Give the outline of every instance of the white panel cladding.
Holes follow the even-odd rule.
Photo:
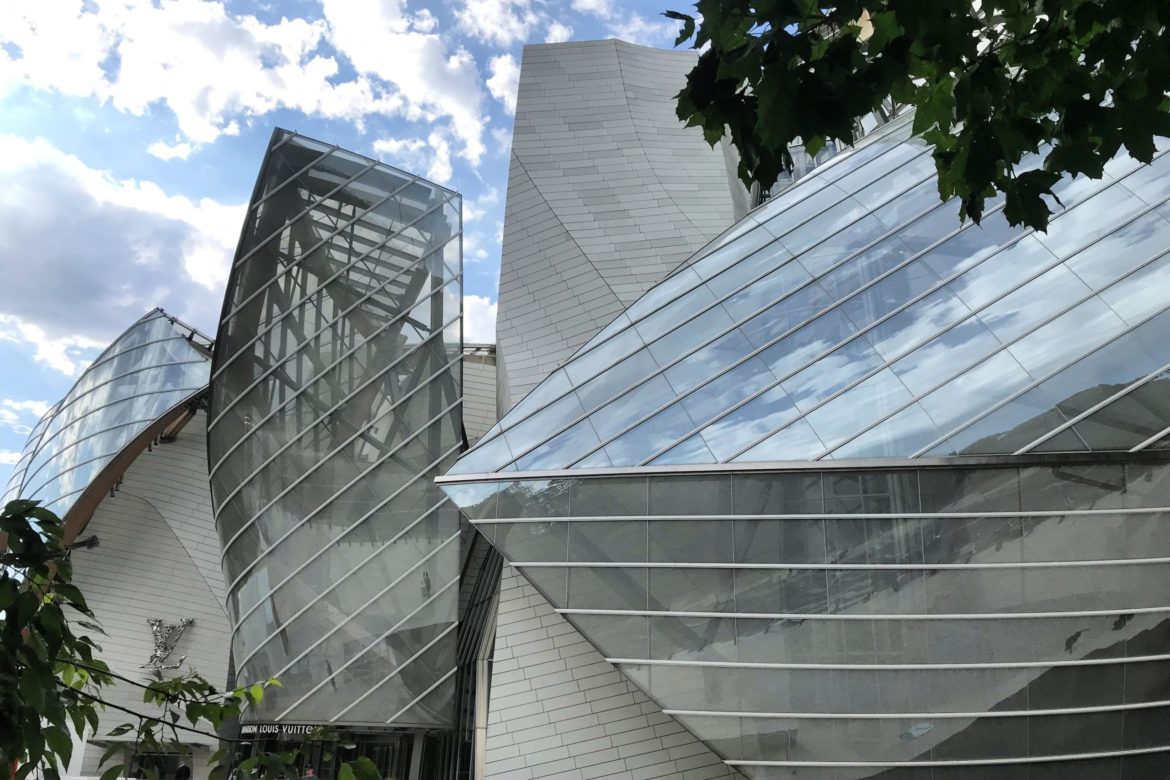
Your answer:
[[[468,439],[469,445],[474,445],[496,422],[496,401],[497,397],[496,382],[496,362],[494,348],[469,348],[464,351],[463,370],[463,423]]]
[[[502,414],[635,299],[732,222],[746,202],[742,186],[729,173],[722,149],[708,147],[697,128],[686,128],[676,117],[674,99],[694,59],[692,53],[657,50],[611,40],[525,46],[519,88],[505,218],[497,331],[500,369],[498,406]]]
[[[672,718],[668,716],[610,664],[513,568],[505,565],[501,580],[487,741],[486,778],[493,780],[622,780],[743,778]]]
[[[207,419],[201,412],[181,431],[175,442],[155,445],[152,451],[142,453],[125,472],[120,490],[100,503],[80,537],[98,536],[99,546],[73,553],[74,579],[108,636],[94,637],[103,650],[100,654],[114,672],[144,682],[151,672],[141,667],[149,658],[155,642],[147,619],[158,618],[172,624],[185,617],[195,620],[180,637],[167,663],[174,663],[185,655],[184,668],[192,668],[220,689],[226,685],[228,672],[228,624],[222,600],[223,578],[218,562],[218,547],[211,511],[204,440]],[[141,689],[121,683],[105,696],[110,702],[142,711]],[[101,748],[91,744],[76,758],[71,774],[95,775]],[[103,715],[99,733],[104,733],[130,717],[112,709]],[[194,780],[206,777],[205,756],[196,756]],[[195,743],[211,745],[211,738],[192,737]]]

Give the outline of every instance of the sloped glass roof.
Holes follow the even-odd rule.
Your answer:
[[[1164,145],[1150,167],[1121,154],[1108,165],[1103,180],[1065,179],[1054,189],[1061,202],[1046,234],[1008,225],[996,200],[979,226],[959,221],[957,202],[939,203],[933,162],[925,144],[911,136],[909,115],[871,136],[754,211],[647,293],[525,398],[452,468],[452,474],[644,465],[1141,449],[1163,437],[1170,414],[1165,388],[1170,368],[1170,341],[1162,336],[1170,322],[1170,162]]]
[[[50,409],[33,430],[8,485],[5,498],[36,499],[63,517],[84,489],[121,450],[159,417],[209,386],[210,356],[207,338],[169,316],[159,308],[143,316],[93,361],[63,400]]]

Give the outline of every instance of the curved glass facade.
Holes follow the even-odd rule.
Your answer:
[[[1170,158],[1163,153],[1148,167],[1122,155],[1110,163],[1102,180],[1065,180],[1055,188],[1063,204],[1046,234],[1008,226],[997,203],[979,226],[959,223],[956,203],[939,204],[933,163],[925,145],[909,136],[909,116],[875,133],[855,150],[833,159],[755,211],[636,302],[525,398],[455,466],[452,473],[650,465],[1142,449],[1166,432],[1165,373],[1170,367],[1170,346],[1163,337],[1170,298]]]
[[[908,115],[823,165],[741,220],[638,300],[519,403],[439,481],[476,527],[610,662],[730,764],[751,778],[1052,778],[1145,777],[1170,754],[1170,468],[1161,449],[1170,427],[1170,159],[1164,146],[1150,167],[1120,155],[1100,180],[1064,180],[1055,188],[1062,204],[1046,233],[1010,227],[997,201],[979,226],[959,222],[956,203],[940,204],[929,149],[911,136]]]
[[[232,271],[217,340],[209,428],[209,464],[218,531],[223,543],[235,667],[242,682],[279,676],[284,687],[270,690],[256,718],[289,722],[419,726],[452,726],[459,571],[459,515],[432,482],[461,451],[461,230],[459,194],[381,164],[285,131],[276,131],[265,158]]]
[[[49,509],[64,517],[84,490],[127,444],[164,414],[207,389],[210,371],[210,357],[206,339],[157,308],[136,322],[93,361],[63,400],[57,403],[35,426],[7,487],[6,498],[38,499]]]
[[[446,488],[487,538],[615,665],[700,738],[751,778],[793,773],[815,777],[905,777],[899,765],[920,766],[935,777],[1015,777],[1009,764],[1051,761],[1059,777],[1101,777],[1087,766],[1063,764],[1062,758],[1100,752],[1118,766],[1139,767],[1146,751],[1170,751],[1170,466],[1156,462],[1044,464],[1034,457],[1013,463],[890,468],[626,475],[454,484]]]

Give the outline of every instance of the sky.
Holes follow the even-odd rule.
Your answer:
[[[387,162],[457,190],[463,194],[466,341],[494,342],[501,233],[515,98],[523,44],[611,38],[670,48],[679,26],[661,16],[663,9],[689,10],[691,0],[225,0],[4,0],[0,10],[0,489],[37,419],[69,390],[90,360],[139,317],[157,305],[213,337],[230,261],[262,156],[274,127],[290,129]]]

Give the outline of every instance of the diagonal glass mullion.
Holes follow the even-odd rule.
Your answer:
[[[1026,453],[1073,426],[1144,386],[1159,376],[1170,370],[1170,362],[1136,380],[1127,386],[1075,416],[1059,426],[1014,452],[1013,455],[1020,455]],[[1079,358],[1067,366],[1061,367],[1060,372],[1074,364],[1084,358]],[[1102,346],[1107,346],[1117,340],[1113,339]]]
[[[762,388],[726,410],[689,431],[686,435],[672,442],[641,462],[642,466],[659,457],[691,436],[730,414],[790,378],[796,373],[807,368],[830,353],[892,318],[928,296],[946,287],[946,285],[997,256],[1006,249],[1017,244],[1035,232],[1030,228],[1012,237],[993,252],[971,266],[940,280],[937,284],[926,290],[862,329],[808,361],[776,382]],[[730,370],[754,357],[824,314],[823,311],[766,343],[765,345],[753,351],[729,368],[704,383],[677,397],[681,399],[721,376]],[[854,292],[850,297],[878,283],[887,277],[914,262],[955,235],[969,228],[969,224],[965,224],[958,229],[927,247],[898,266],[878,277],[870,283]],[[1099,190],[1095,191],[1068,207],[1058,216],[1062,217],[1091,198],[1124,179],[1120,178],[1106,183]],[[672,404],[668,403],[650,415],[638,421],[637,425]],[[844,301],[838,301],[824,311],[838,307]],[[1052,265],[1045,268],[1045,271],[1064,261],[1057,259]],[[749,447],[736,453],[734,457],[739,457]],[[764,439],[759,439],[750,446],[754,446]],[[802,413],[798,419],[803,419],[807,416]],[[787,421],[784,428],[793,421]],[[1001,206],[995,211],[1003,211]],[[1097,242],[1092,240],[1087,246]],[[769,431],[769,436],[777,431]]]
[[[51,483],[89,464],[111,456],[117,451],[100,453],[81,462],[74,464],[63,470],[51,474],[34,488],[25,491],[25,497],[31,497]],[[148,424],[158,419],[157,415],[132,421],[101,430],[89,435],[66,448],[61,451],[62,453],[97,436],[130,426]],[[33,476],[40,472],[45,466],[56,462],[56,458],[59,453],[54,453],[53,457],[46,461]]]
[[[103,404],[68,421],[46,438],[48,426],[42,434],[42,440],[38,446],[38,451],[52,442],[58,437],[92,415],[103,411],[116,404],[136,398],[169,391],[174,388],[166,388],[147,392],[138,392],[121,397],[110,398]],[[130,371],[112,378],[71,399],[67,405],[63,406],[54,414],[54,422],[60,418],[62,412],[78,401],[100,388],[118,379],[135,374],[178,365],[194,365],[208,362],[201,358],[196,360],[175,362],[148,366]]]
[[[354,213],[353,217],[321,239],[309,249],[303,251],[291,262],[246,298],[222,316],[221,323],[234,318],[255,298],[285,276],[291,273],[293,269],[348,227],[355,224],[367,215],[388,201],[419,179],[417,177],[401,188],[390,192],[369,206]],[[453,198],[447,198],[434,207],[422,213],[415,219],[395,231],[399,233],[450,202]]]
[[[405,317],[410,311],[406,310],[380,326],[366,339],[349,348],[331,363],[306,381],[304,385],[290,396],[279,406],[253,425],[251,429],[226,451],[209,470],[209,477],[213,477],[228,457],[261,426],[273,417],[286,405],[304,393],[330,371],[352,355],[365,344]],[[402,356],[405,357],[461,317],[461,314],[443,324],[441,328]],[[446,282],[439,290],[456,281],[461,281],[461,276]],[[377,376],[384,374],[389,367],[380,371]]]
[[[338,145],[334,145],[309,163],[288,177],[251,205],[248,212],[253,212],[266,202],[274,195],[282,191],[306,172],[341,149]],[[270,155],[296,137],[290,134],[268,150],[267,154]]]
[[[288,671],[291,667],[304,658],[352,619],[374,603],[402,581],[424,563],[443,549],[454,540],[458,538],[460,534],[456,534],[439,544],[408,569],[372,597],[364,604],[343,620],[339,622],[307,648],[290,661],[273,676],[278,677]],[[420,611],[449,587],[450,583],[425,601],[391,629],[387,636]],[[317,690],[319,685],[303,698],[293,703],[289,709],[298,705],[309,695]],[[239,664],[241,670],[244,664]]]
[[[326,455],[320,457],[318,461],[291,484],[285,486],[283,490],[258,510],[257,515],[262,514],[292,490],[309,475],[326,463],[335,455],[364,434],[384,417],[392,412],[441,375],[462,358],[461,356],[449,362],[439,370],[368,421],[343,442]],[[220,503],[220,507],[226,507],[230,501],[243,487],[264,470],[297,441],[321,422],[329,418],[334,411],[364,389],[364,385],[331,408],[271,455],[250,474]],[[225,544],[225,551],[221,556],[221,560],[226,554],[226,547],[232,544],[244,529],[242,526]]]
[[[913,399],[855,434],[815,456],[811,460],[819,460],[863,435],[884,422],[913,405],[967,371],[977,367],[993,357],[1004,353],[1008,348],[1030,336],[1036,331],[1117,284],[1125,281],[1132,275],[1167,255],[1162,253],[1149,258],[1133,268],[1124,276],[1098,289],[1090,289],[1088,293],[1076,299],[1064,308],[1057,311],[1037,323],[1029,330],[1005,342],[1001,342],[999,349],[968,364],[919,394],[910,393]],[[1054,265],[1046,267],[1014,288],[997,297],[959,321],[950,325],[911,348],[911,350],[964,323],[978,317],[979,313],[985,310],[1004,298],[1018,291],[1050,270],[1065,263],[1069,259],[1107,237],[1108,234],[1087,244]],[[1072,362],[1057,368],[1043,378],[1029,385],[1011,398],[1014,398],[1078,362],[1099,349],[1106,347],[1132,328],[1129,328],[1115,338],[1074,359]],[[909,352],[903,352],[899,357],[879,366],[848,387],[844,388],[809,410],[811,412],[884,369],[889,368]],[[940,443],[990,413],[994,408],[963,424],[929,446]],[[790,423],[784,425],[770,432],[733,456],[737,457],[781,430]],[[1135,220],[1151,212],[1147,211],[1134,217]],[[912,457],[917,457],[921,450]],[[1044,440],[1050,437],[1045,435]]]
[[[674,298],[663,303],[640,316],[636,320],[632,319],[627,325],[591,347],[579,351],[570,357],[566,365],[584,356],[612,340],[623,333],[635,328],[635,326],[670,305],[679,298],[705,285],[710,279],[701,278],[694,286],[680,290]],[[812,214],[806,219],[794,225],[781,236],[773,236],[772,240],[755,251],[761,251],[770,246],[777,244],[783,247],[783,238],[818,218],[823,213],[845,202],[857,193],[853,192],[826,206],[823,212]],[[589,380],[584,380],[579,384],[575,384],[566,392],[552,399],[542,406],[534,410],[523,418],[507,426],[502,426],[503,420],[501,420],[501,426],[496,432],[490,436],[485,435],[481,441],[485,443],[491,439],[523,422],[564,397]],[[741,291],[754,282],[777,269],[772,268],[761,274],[750,282],[742,285],[723,298],[716,301],[700,310],[679,325],[684,324],[719,305],[724,300]],[[794,254],[790,260],[798,260],[801,255],[814,249],[823,243],[849,229],[857,220],[837,230],[803,250],[800,254]],[[867,212],[866,216],[872,215],[874,211],[890,203],[897,197],[930,178],[930,174],[911,186],[906,188],[877,204]],[[895,166],[882,174],[883,177],[911,164],[924,156],[925,150]],[[880,155],[868,161],[864,165],[859,167],[858,170],[877,161],[896,147],[892,146]],[[714,275],[711,279],[716,278],[723,273],[735,267],[736,263]],[[633,353],[632,352],[614,359],[611,366]],[[758,223],[758,227],[753,229],[762,229],[770,235],[770,231],[763,227],[764,223]],[[871,244],[858,251],[863,251],[871,246]],[[800,289],[807,284],[794,289]],[[800,181],[807,181],[807,178]]]
[[[241,489],[260,473],[272,462],[295,443],[339,408],[354,397],[368,386],[368,381],[352,392],[299,432],[256,467],[253,471],[240,481],[234,489],[223,499],[219,503],[219,507],[225,507]],[[400,402],[414,393],[417,387],[389,408],[393,410]],[[401,357],[386,368],[388,370],[401,362]],[[414,352],[420,345],[416,345],[411,351],[404,354],[403,358]],[[449,368],[455,361],[449,361],[443,369]],[[382,412],[374,419],[379,419],[386,412]],[[434,337],[437,333],[430,336],[424,343]],[[431,377],[438,376],[438,372]],[[377,376],[383,375],[384,371]],[[428,378],[427,383],[432,380]],[[444,288],[439,288],[438,292]]]
[[[558,429],[552,434],[537,442],[508,463],[518,460],[582,420],[657,376],[661,375],[674,366],[728,334],[736,330],[740,326],[784,300],[814,284],[824,275],[847,264],[861,254],[871,249],[884,241],[896,236],[899,231],[925,216],[942,208],[947,204],[936,204],[913,216],[906,222],[894,228],[888,228],[887,232],[856,250],[825,270],[821,275],[814,276],[805,269],[809,274],[809,278],[785,293],[727,327],[670,362],[664,366],[630,386],[622,389],[580,416]],[[812,250],[836,236],[848,230],[857,221],[854,221],[827,236],[800,253],[793,255],[777,266],[764,269],[756,276],[744,282],[720,298],[701,308],[676,325],[674,329],[679,328],[709,312],[718,308],[724,303],[762,279],[774,273],[783,266],[793,262],[804,268],[800,263],[800,258],[804,253]],[[496,436],[513,429],[553,404],[579,389],[592,379],[600,374],[569,388],[569,390],[533,412],[507,429],[501,429]],[[875,206],[874,211],[888,204],[904,193],[919,186],[931,177],[928,176],[912,184],[905,189],[893,195],[889,199]],[[845,297],[827,307],[824,311],[828,311],[871,285],[868,284],[851,292]],[[650,346],[644,344],[628,354],[614,359],[612,364],[603,371],[609,368],[645,348]],[[625,428],[616,435],[592,450],[589,455],[629,429]],[[773,243],[783,241],[781,237],[755,251],[763,251]],[[670,334],[668,333],[652,340],[651,345]],[[884,274],[873,281],[874,284],[889,274]],[[915,157],[905,163],[907,165],[919,158]],[[644,417],[638,420],[634,425],[643,421]],[[872,216],[872,210],[864,216]],[[687,393],[698,389],[697,386]],[[730,270],[734,265],[724,270]],[[669,305],[670,301],[663,306]]]
[[[240,311],[246,305],[260,293],[267,289],[288,273],[306,257],[314,253],[323,245],[362,217],[365,213],[357,215],[349,222],[342,226],[301,255],[231,311],[223,317],[222,323],[234,318]],[[281,318],[240,348],[220,366],[216,367],[211,379],[217,378],[245,348],[253,343],[289,316],[292,312],[291,307]],[[387,241],[397,236],[401,236],[403,232],[421,220],[450,203],[452,199],[448,198],[391,233]],[[352,270],[352,263],[346,263],[337,274],[328,281],[347,270]],[[377,208],[382,202],[374,204],[370,209]],[[304,297],[309,298],[314,294],[310,293]],[[398,191],[386,197],[392,197]]]
[[[917,344],[902,351],[897,357],[887,360],[850,384],[838,390],[800,415],[799,419],[805,419],[812,412],[894,364],[919,346],[967,322],[977,319],[978,313],[987,309],[999,301],[1014,293],[1052,269],[1064,264],[1092,246],[1108,238],[1115,230],[1087,242],[1050,265],[1042,266],[1035,274],[1022,280],[1019,284],[988,301],[961,319],[943,328]],[[1128,274],[1098,289],[1093,289],[1066,308],[1046,318],[1026,332],[1006,342],[1001,342],[1001,349],[979,359],[922,393],[916,394],[906,389],[912,400],[845,440],[826,449],[811,460],[818,460],[846,445],[907,408],[963,372],[979,365],[994,355],[1002,353],[1008,347],[1027,337],[1036,330],[1123,280],[1133,273],[1159,259],[1161,254],[1153,256],[1132,269]],[[916,297],[903,306],[872,324],[867,330],[875,327],[900,312],[970,271],[969,268],[948,278],[935,287]],[[731,461],[790,425],[793,421],[787,421],[780,427],[772,430],[738,451],[727,460]],[[1139,220],[1153,212],[1163,204],[1158,202],[1126,219],[1118,228]],[[976,267],[996,256],[997,252],[971,268]],[[1030,233],[1026,233],[1011,243],[1016,244]],[[1076,204],[1063,213],[1075,208]],[[1103,192],[1107,187],[1097,192]]]
[[[182,397],[186,400],[190,395],[204,389],[207,385],[201,385],[194,387],[168,388],[140,393],[118,399],[112,403],[97,408],[73,421],[66,427],[61,429],[58,433],[69,430],[82,420],[109,410],[112,405],[132,402],[138,399],[161,394],[182,392],[188,394]],[[120,424],[98,430],[88,434],[49,454],[45,461],[39,464],[35,470],[26,474],[25,479],[26,484],[39,474],[45,467],[52,463],[64,453],[92,438],[108,431],[134,424],[153,422],[159,415],[155,415],[151,417]],[[29,466],[35,461],[37,456],[47,451],[42,447],[30,461]],[[53,478],[49,478],[37,486],[38,490]],[[58,473],[57,476],[68,472],[77,466]]]
[[[68,403],[62,406],[58,413],[67,409],[75,403],[95,391],[117,380],[133,375],[153,370],[181,365],[191,365],[209,362],[206,358],[197,355],[195,359],[174,361],[166,363],[152,364],[132,369],[111,377],[87,389],[82,393],[69,399]],[[182,342],[186,343],[185,339],[174,339]]]
[[[276,720],[283,718],[293,709],[302,703],[318,690],[350,666],[368,651],[375,647],[414,617],[426,607],[459,581],[456,577],[441,587],[431,596],[405,616],[387,631],[378,637],[366,647],[352,656],[343,664],[331,674],[317,683],[314,687],[276,716]],[[440,544],[435,550],[428,554],[428,559],[452,541],[459,537],[458,532]],[[277,672],[276,676],[284,674],[300,657]],[[308,650],[314,649],[326,637],[323,637]],[[453,625],[438,637],[443,636],[455,626]],[[310,651],[305,651],[300,658],[302,658]],[[399,578],[392,585],[398,583],[403,578]],[[407,664],[412,659],[408,659]]]
[[[319,416],[280,449],[266,460],[248,479],[253,477],[277,456],[308,431],[313,429],[338,409],[358,395],[400,363],[407,357],[420,349],[442,333],[447,327],[460,319],[460,315],[456,315],[439,329],[383,368]],[[221,554],[221,560],[227,555],[227,549],[248,526],[277,500],[298,484],[294,482],[286,487],[283,492],[263,507],[230,538],[224,544],[224,550]],[[252,428],[253,432],[261,427],[265,421],[261,421]],[[287,400],[278,410],[288,403]],[[271,418],[271,413],[265,420]],[[306,472],[302,479],[310,472]]]
[[[299,617],[395,543],[438,509],[449,501],[444,497],[404,528],[379,546],[364,559],[354,565],[344,574],[333,582],[329,587],[317,594],[261,641],[246,655],[236,665],[241,668],[261,649],[295,622]],[[398,495],[400,491],[396,491],[392,496],[382,501],[329,543],[323,546],[321,551],[306,561],[267,592],[264,598],[248,609],[232,626],[231,635],[235,636],[246,619],[263,605],[270,602],[278,590],[290,581],[321,554],[336,544],[350,532],[363,523],[377,511]],[[429,469],[420,472],[425,475]]]
[[[1133,453],[1143,451],[1148,447],[1156,443],[1170,434],[1170,425],[1127,451]]]
[[[453,623],[388,674],[385,678],[377,683],[338,713],[329,719],[331,723],[336,721],[395,677],[442,640],[458,626],[457,622]],[[457,577],[445,586],[444,590],[452,584],[458,582]],[[371,646],[362,651],[363,654],[370,649]]]
[[[459,667],[454,667],[449,670],[433,684],[384,722],[388,725],[392,724],[398,718],[417,704],[454,675]]]
[[[382,289],[408,272],[417,268],[426,260],[445,249],[456,236],[452,236],[447,242],[406,265],[377,286],[372,288],[331,320],[328,320],[311,335],[295,347],[293,352],[279,360],[225,406],[208,425],[209,431],[221,420],[224,414],[281,365],[295,357],[306,345],[317,338],[326,330],[337,323]],[[387,235],[384,240],[322,282],[313,292],[308,293],[289,305],[288,311],[278,319],[259,331],[255,336],[236,350],[218,370],[217,375],[260,339],[283,323],[285,319],[300,309],[311,299],[320,294],[343,274],[354,270],[353,265],[369,254],[382,248],[399,234]]]
[[[325,243],[342,231],[347,226],[343,226],[306,252],[302,252],[300,256],[277,274],[221,319],[221,324],[233,318],[252,300],[260,293],[272,286],[275,282],[287,274],[306,257],[315,252]],[[211,379],[216,379],[244,349],[289,316],[291,308],[279,320],[239,349],[220,366],[216,367]],[[451,202],[453,198],[447,198],[434,207],[423,212],[417,217],[391,233],[390,237],[398,236],[418,222]],[[347,225],[354,223],[367,213],[398,193],[401,189],[392,193],[362,214],[356,215]],[[347,264],[341,269],[343,273],[351,264]],[[450,238],[444,245],[450,242]]]
[[[290,226],[313,212],[322,208],[322,204],[328,199],[361,177],[378,167],[378,163],[370,160],[367,166],[343,181],[324,194],[315,199],[294,216],[287,218],[283,224],[265,238],[257,243],[241,257],[233,262],[231,270],[234,271],[240,267],[259,251],[264,248]],[[282,191],[289,185],[290,179],[270,193],[268,197]]]
[[[402,448],[437,424],[441,424],[445,416],[462,402],[462,395],[452,403],[433,417],[426,423],[396,444],[392,449],[380,456],[362,471],[335,491],[324,501],[279,537],[273,541],[227,585],[225,591],[230,595],[250,571],[273,550],[300,529],[310,520],[326,509],[343,494],[370,474],[389,459],[398,453]],[[421,477],[426,472],[422,472],[411,479],[400,491]],[[456,449],[458,445],[439,458],[440,461]],[[249,524],[255,521],[259,514],[250,520]],[[225,549],[222,559],[229,551]]]
[[[1170,303],[1162,308],[1121,331],[1112,339],[1094,348],[1067,364],[1053,369],[967,421],[950,429],[944,434],[908,457],[912,458],[920,457],[931,449],[945,442],[957,434],[1007,405],[1025,393],[1035,388],[1064,371],[1114,343],[1170,309]]]

